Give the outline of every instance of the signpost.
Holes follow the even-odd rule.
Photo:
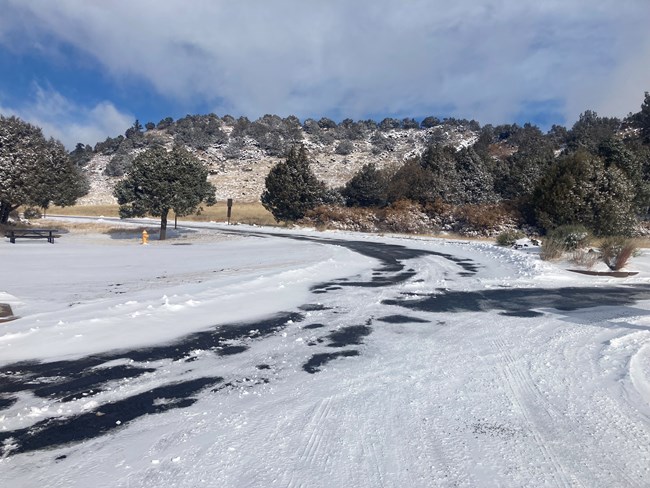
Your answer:
[[[228,198],[227,201],[227,217],[228,225],[230,225],[231,218],[231,214],[233,202],[233,200],[232,198]]]

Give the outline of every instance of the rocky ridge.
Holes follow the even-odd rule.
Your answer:
[[[442,143],[460,148],[470,146],[478,139],[478,133],[463,125],[442,124],[428,129],[391,129],[380,133],[393,146],[388,150],[378,151],[371,138],[377,131],[366,134],[363,138],[351,142],[353,148],[349,154],[339,154],[336,149],[340,141],[335,140],[330,143],[324,143],[303,130],[295,143],[304,144],[309,152],[312,170],[330,189],[344,185],[364,164],[373,163],[380,169],[390,165],[399,166],[410,158],[420,155],[431,142]],[[202,150],[186,147],[209,168],[209,180],[217,187],[217,199],[221,201],[230,198],[242,202],[258,202],[264,187],[265,179],[270,169],[284,158],[268,155],[254,138],[248,137],[241,138],[242,145],[236,158],[228,155],[228,142],[213,144]],[[120,177],[107,176],[105,170],[113,156],[98,153],[83,168],[90,182],[90,193],[77,202],[81,205],[115,204],[116,200],[112,195],[113,187]],[[153,129],[142,133],[145,139],[155,140],[170,149],[175,138],[165,130]],[[231,138],[232,126],[223,125],[221,130]],[[145,149],[132,149],[132,155]]]

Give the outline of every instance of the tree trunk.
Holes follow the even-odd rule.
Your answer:
[[[161,219],[160,236],[159,240],[166,240],[167,221],[169,209],[165,209],[161,214]]]
[[[16,207],[11,208],[13,207],[8,203],[4,202],[0,202],[0,224],[6,224],[10,215],[10,212],[16,208]]]

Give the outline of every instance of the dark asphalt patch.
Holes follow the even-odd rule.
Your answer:
[[[525,310],[521,311],[517,311],[503,312],[499,314],[503,316],[513,317],[528,318],[532,318],[539,317],[544,315],[544,313],[531,310]]]
[[[233,345],[229,346],[225,346],[218,349],[218,354],[221,356],[225,356],[239,354],[247,350],[249,346],[239,345]]]
[[[311,323],[313,324],[306,325],[302,328],[307,329],[316,329],[325,327],[325,325],[321,323]]]
[[[152,370],[148,368],[140,368],[122,365],[107,367],[98,367],[105,363],[125,359],[140,363],[145,363],[163,360],[173,361],[188,358],[194,350],[211,350],[223,355],[241,353],[247,347],[243,345],[232,345],[231,342],[246,339],[258,339],[274,333],[284,328],[291,322],[301,322],[304,318],[304,314],[284,312],[258,322],[221,326],[189,335],[169,344],[130,350],[120,350],[73,360],[52,362],[23,362],[11,364],[0,368],[0,394],[21,391],[31,391],[38,396],[68,395],[77,391],[100,390],[104,384],[110,381],[126,378],[134,378]]]
[[[127,378],[136,378],[155,369],[121,365],[103,367],[108,362],[130,360],[137,363],[146,363],[163,360],[173,361],[190,359],[194,350],[210,350],[221,356],[243,353],[249,346],[231,343],[244,340],[257,340],[283,329],[290,323],[301,322],[304,318],[303,313],[283,312],[262,321],[217,327],[189,335],[169,344],[130,350],[115,351],[73,360],[46,363],[36,362],[26,362],[16,363],[0,368],[0,394],[28,391],[39,397],[47,397],[53,401],[66,402],[83,397],[89,397],[107,389],[108,383]],[[194,394],[197,383],[188,382],[157,388],[146,394],[136,395],[99,407],[101,414],[96,429],[90,425],[95,417],[94,412],[71,418],[57,418],[44,420],[29,428],[7,434],[3,432],[0,440],[10,437],[19,437],[26,443],[21,452],[82,440],[102,434],[110,429],[105,420],[108,413],[122,422],[133,420],[141,415],[156,413],[172,408],[181,408],[193,404],[194,400],[185,397]],[[166,407],[162,406],[151,407],[148,394],[153,392],[162,397],[168,395],[175,400]],[[3,396],[0,399],[0,410],[9,408],[16,403],[16,398]],[[79,435],[70,432],[81,428]]]
[[[45,419],[28,428],[0,432],[0,444],[11,438],[16,448],[2,454],[10,455],[57,447],[86,440],[100,436],[144,415],[161,413],[172,409],[188,407],[197,401],[191,397],[204,389],[216,385],[224,380],[220,377],[196,379],[164,386],[118,401],[104,404],[92,411],[73,417]]]
[[[13,405],[17,402],[17,398],[13,397],[0,397],[0,411],[6,409],[7,409]]]
[[[85,393],[101,384],[114,380],[129,378],[134,378],[148,372],[155,372],[154,368],[138,368],[122,365],[104,369],[94,369],[84,370],[78,373],[73,373],[73,379],[60,381],[52,383],[33,389],[33,393],[39,397],[49,397],[65,395],[69,395],[70,400],[75,396],[80,396]],[[99,389],[92,390],[98,392]]]
[[[378,318],[377,320],[382,322],[395,324],[416,323],[430,323],[429,321],[425,320],[415,317],[411,317],[409,316],[396,314]]]
[[[342,357],[347,357],[358,356],[359,352],[356,350],[347,350],[331,353],[326,353],[316,354],[310,358],[308,362],[303,365],[303,370],[310,374],[314,374],[319,371],[322,366],[337,358]]]
[[[615,288],[582,287],[572,287],[553,289],[522,288],[518,289],[499,289],[476,291],[442,291],[420,299],[383,300],[384,304],[398,306],[413,310],[438,313],[473,312],[500,310],[515,316],[531,317],[531,313],[540,313],[535,310],[547,308],[568,311],[604,306],[620,306],[631,305],[640,300],[650,300],[650,285],[639,285],[619,286]]]
[[[328,307],[322,304],[306,304],[299,307],[299,310],[307,312],[312,311],[318,311],[331,310],[331,307]]]
[[[327,346],[330,347],[344,347],[350,345],[357,345],[363,343],[362,338],[371,334],[372,328],[365,325],[359,325],[355,326],[350,326],[341,328],[332,332],[325,337],[331,341]]]

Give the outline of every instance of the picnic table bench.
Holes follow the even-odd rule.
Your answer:
[[[5,232],[5,237],[9,238],[11,243],[14,244],[17,238],[22,238],[37,239],[41,238],[46,239],[50,243],[54,243],[54,239],[61,236],[57,234],[58,230],[54,229],[12,229]]]

